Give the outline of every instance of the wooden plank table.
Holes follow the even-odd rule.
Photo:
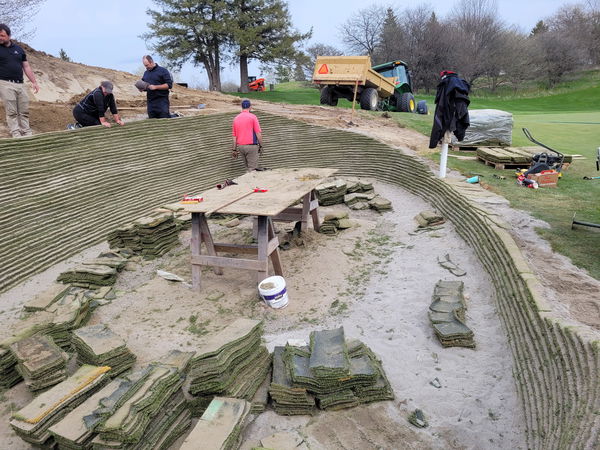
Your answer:
[[[272,261],[275,274],[284,275],[278,248],[279,242],[274,230],[273,221],[301,221],[301,232],[308,228],[308,217],[311,216],[314,229],[319,231],[318,204],[315,189],[326,178],[335,173],[337,169],[309,168],[301,169],[280,169],[250,172],[236,179],[237,185],[228,186],[220,190],[215,187],[202,193],[203,202],[184,205],[184,209],[192,215],[191,259],[193,289],[201,289],[201,265],[213,266],[215,274],[222,274],[222,267],[228,267],[256,271],[258,283],[268,276],[269,257]],[[214,243],[207,221],[209,215],[217,212],[221,214],[233,214],[257,216],[257,244],[242,245],[219,243]],[[235,253],[257,255],[256,259],[221,256],[217,252]],[[265,188],[268,192],[254,192],[254,188]],[[299,199],[302,199],[302,206],[292,207]],[[202,242],[206,246],[206,255],[201,252]]]

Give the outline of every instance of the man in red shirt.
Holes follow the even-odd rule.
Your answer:
[[[257,117],[250,112],[251,104],[249,100],[245,99],[241,102],[242,112],[234,118],[232,129],[233,140],[232,153],[232,157],[237,158],[241,153],[247,171],[250,172],[257,169],[259,158],[259,153],[262,154],[262,131]]]

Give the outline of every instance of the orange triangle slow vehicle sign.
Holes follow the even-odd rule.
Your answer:
[[[329,70],[327,64],[322,64],[318,71],[319,74],[328,74],[329,72]]]

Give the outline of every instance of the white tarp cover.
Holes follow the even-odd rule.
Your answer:
[[[467,130],[463,141],[459,142],[453,134],[452,136],[452,145],[465,146],[510,146],[512,142],[512,136],[513,118],[511,113],[505,111],[493,109],[483,109],[479,110],[469,110],[470,121],[470,125]]]

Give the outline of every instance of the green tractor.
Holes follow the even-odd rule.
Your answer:
[[[387,78],[395,78],[395,86],[393,95],[383,99],[379,102],[379,109],[384,110],[417,113],[417,105],[412,90],[412,85],[409,71],[406,63],[398,60],[377,65],[372,67],[372,70]],[[425,101],[419,103],[420,109],[418,112],[427,114]],[[424,105],[426,111],[420,111]]]
[[[320,103],[324,105],[336,106],[339,98],[344,98],[352,102],[355,97],[363,110],[385,110],[427,114],[427,104],[423,101],[416,103],[412,92],[412,85],[409,72],[405,62],[398,60],[371,67],[371,60],[369,56],[318,56],[316,62],[312,80],[320,89]]]

